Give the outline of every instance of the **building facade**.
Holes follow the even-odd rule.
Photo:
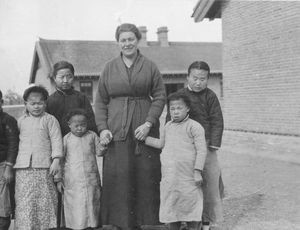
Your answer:
[[[206,18],[212,19],[217,18],[222,18],[222,27],[223,43],[222,59],[224,100],[223,106],[226,129],[256,132],[300,136],[300,41],[300,1],[260,1],[226,0],[222,1],[214,0],[200,0],[195,8],[193,16],[195,21],[199,22]]]

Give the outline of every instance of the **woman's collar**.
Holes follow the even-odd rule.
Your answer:
[[[140,57],[141,55],[139,49],[137,49],[137,53],[135,57],[134,56],[134,60],[133,60],[131,65],[128,67],[125,62],[124,59],[123,53],[121,52],[120,51],[120,56],[122,61],[127,68],[129,68],[133,66],[134,66],[134,65]],[[131,59],[126,58],[129,60]]]

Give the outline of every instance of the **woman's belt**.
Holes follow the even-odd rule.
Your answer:
[[[116,100],[123,100],[127,98],[127,100],[131,101],[138,100],[151,100],[150,97],[151,96],[111,96],[111,99]]]
[[[148,96],[119,96],[117,97],[111,97],[112,100],[124,100],[123,113],[122,112],[121,124],[121,128],[120,137],[125,139],[126,135],[127,135],[126,128],[128,117],[133,115],[133,112],[137,102],[142,101],[151,101],[151,98]],[[132,107],[129,112],[129,102],[134,102],[133,109]]]

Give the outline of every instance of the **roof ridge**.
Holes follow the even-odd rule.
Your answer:
[[[38,38],[40,39],[39,42],[48,42],[46,43],[52,42],[54,43],[59,42],[63,42],[82,43],[82,42],[87,43],[89,42],[94,43],[102,42],[107,43],[116,43],[116,41],[110,40],[112,41],[106,40],[78,40],[68,39],[70,40],[66,39],[50,39]]]
[[[40,42],[52,42],[54,43],[59,42],[78,43],[102,43],[117,44],[116,41],[110,40],[79,40],[65,39],[67,40],[61,39],[49,39],[39,38],[40,40]],[[210,45],[222,44],[222,42],[218,42],[200,41],[169,41],[169,44],[178,45],[192,45],[207,44],[205,45],[212,44]],[[159,45],[159,42],[157,41],[147,41],[147,44],[150,45]]]
[[[201,44],[205,45],[203,44],[208,45],[208,44],[211,45],[218,45],[216,44],[222,45],[222,42],[198,42],[192,41],[194,42],[184,41],[176,41],[174,42],[169,42],[169,44],[184,45],[203,45]]]

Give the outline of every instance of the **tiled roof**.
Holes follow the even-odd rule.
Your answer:
[[[56,62],[62,60],[66,60],[72,63],[75,68],[76,75],[99,75],[106,62],[117,56],[120,52],[116,42],[112,41],[86,41],[64,40],[52,40],[40,39],[36,45],[40,47],[36,49],[42,57],[49,67],[52,66]],[[139,47],[141,53],[156,63],[159,69],[163,73],[186,73],[189,65],[196,60],[202,60],[207,62],[211,68],[211,72],[222,72],[222,61],[221,57],[222,47],[222,43],[190,42],[169,42],[169,47],[161,47],[158,42],[148,42],[148,47]]]

